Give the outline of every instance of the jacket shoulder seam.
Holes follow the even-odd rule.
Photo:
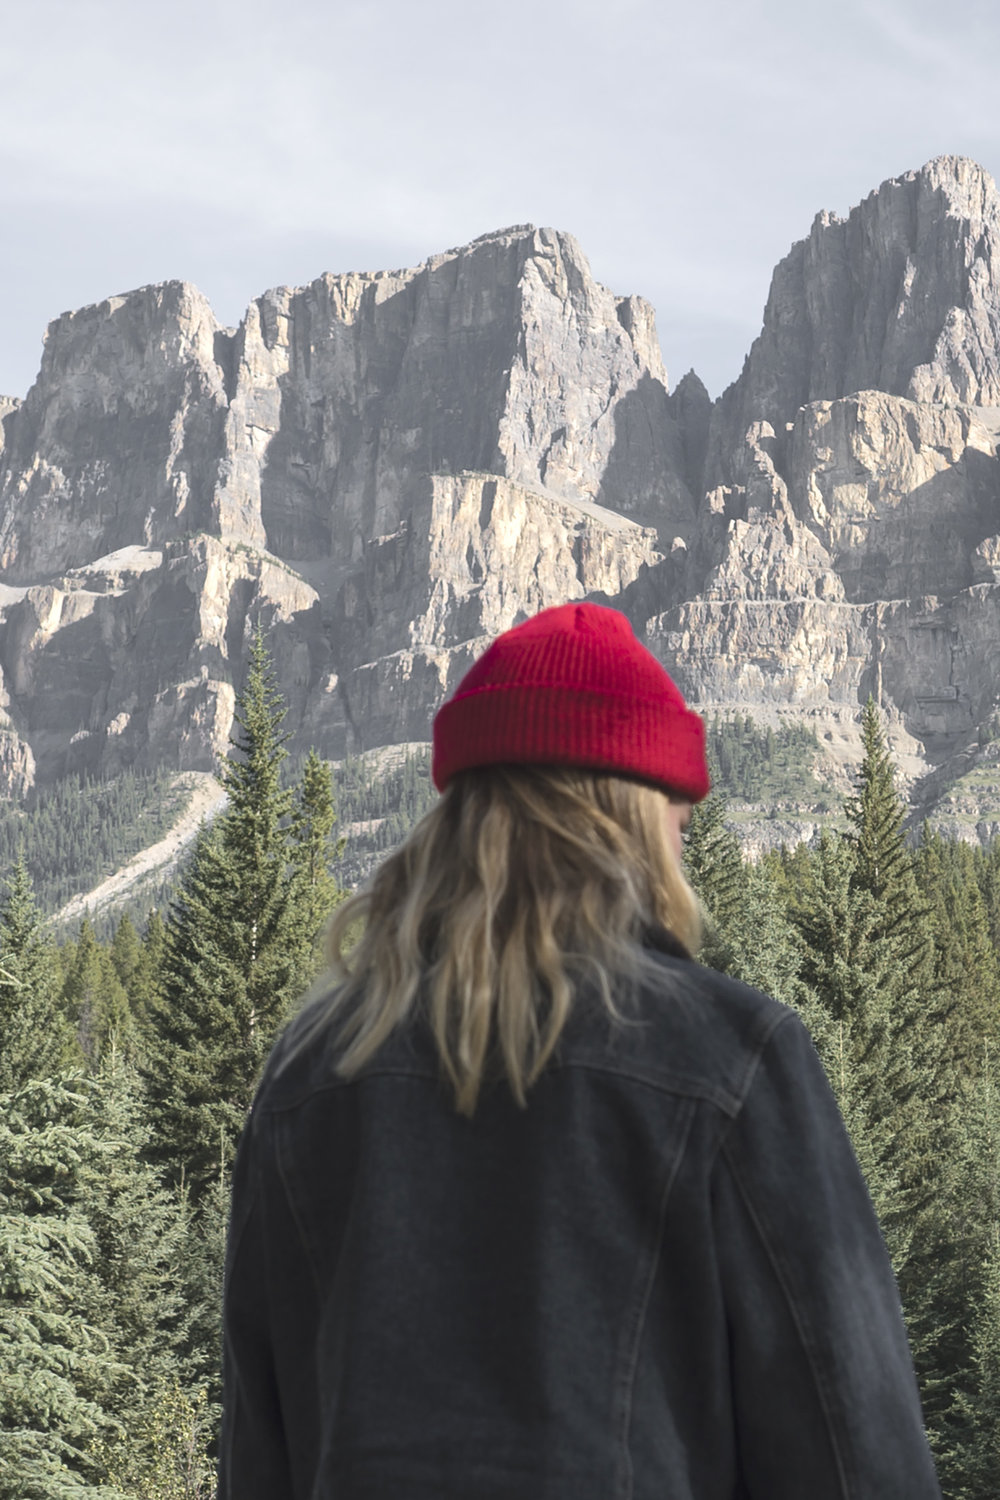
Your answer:
[[[743,1101],[743,1095],[699,1079],[677,1074],[655,1075],[644,1070],[612,1065],[575,1058],[552,1064],[552,1072],[578,1070],[627,1079],[660,1093],[701,1100],[714,1105],[732,1120],[737,1116]],[[439,1075],[432,1070],[404,1066],[380,1065],[356,1079],[330,1078],[310,1085],[290,1098],[261,1101],[258,1106],[261,1114],[276,1115],[293,1111],[319,1095],[346,1089],[374,1077],[404,1077],[440,1083]]]
[[[774,1012],[755,1040],[755,1044],[746,1060],[740,1085],[737,1092],[738,1109],[742,1109],[751,1088],[763,1055],[778,1027],[787,1022],[794,1013],[788,1006]]]

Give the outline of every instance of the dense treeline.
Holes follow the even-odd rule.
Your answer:
[[[947,1500],[984,1500],[997,1494],[1000,1454],[1000,965],[996,936],[1000,848],[973,851],[924,828],[917,848],[909,849],[902,834],[903,812],[877,711],[870,701],[862,717],[865,751],[856,795],[846,803],[847,832],[823,834],[817,848],[781,852],[749,867],[724,822],[724,803],[715,795],[694,810],[686,860],[710,918],[701,958],[797,1008],[808,1026],[847,1123],[875,1205],[899,1286],[931,1446]]]
[[[125,864],[135,854],[164,835],[183,809],[185,794],[174,790],[172,773],[127,771],[109,780],[97,780],[75,773],[48,787],[32,790],[22,807],[0,806],[0,869],[10,871],[20,854],[32,879],[37,903],[44,914],[55,912],[81,890],[89,890]]]
[[[13,859],[0,912],[0,1369],[0,1500],[200,1500],[211,1495],[220,1393],[221,1278],[231,1162],[259,1071],[274,1038],[320,965],[319,934],[339,894],[331,872],[344,857],[337,830],[376,821],[394,843],[431,802],[427,755],[410,756],[380,777],[362,760],[346,762],[336,782],[314,754],[295,764],[283,756],[281,702],[259,637],[224,773],[228,810],[200,834],[164,919],[154,912],[141,935],[126,915],[103,943],[88,920],[60,950],[47,933],[25,859]],[[878,714],[870,703],[863,717],[865,755],[843,833],[746,864],[717,793],[696,809],[687,838],[687,864],[708,916],[702,959],[794,1005],[808,1025],[855,1143],[896,1272],[933,1450],[948,1500],[994,1500],[1000,1468],[1000,848],[972,849],[926,829],[911,849]],[[735,724],[720,739],[734,749],[729,774],[747,788],[751,753],[797,777],[811,764],[808,744]]]
[[[769,726],[759,726],[749,714],[721,718],[716,714],[706,724],[706,748],[714,787],[730,797],[748,802],[808,804],[820,811],[829,811],[837,805],[829,787],[817,781],[812,769],[820,747],[814,732],[800,724],[782,725],[776,730]]]
[[[274,1037],[320,965],[319,935],[338,894],[329,874],[335,808],[329,770],[310,754],[294,786],[282,784],[281,706],[262,641],[258,636],[223,778],[229,807],[199,838],[165,920],[154,913],[141,937],[126,915],[105,945],[85,919],[75,940],[57,949],[42,917],[25,857],[14,858],[0,912],[0,1370],[0,1500],[141,1500],[205,1500],[214,1493],[214,1455],[221,1390],[221,1285],[231,1163],[257,1075]]]
[[[410,752],[379,770],[369,757],[349,757],[333,771],[340,839],[332,871],[339,885],[349,888],[359,885],[387,853],[397,846],[437,799],[430,772],[431,758],[428,748]]]

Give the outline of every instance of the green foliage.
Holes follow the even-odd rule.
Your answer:
[[[221,1287],[232,1153],[262,1064],[276,1033],[317,964],[317,937],[338,891],[330,872],[360,880],[436,800],[425,750],[380,770],[369,756],[330,770],[313,752],[294,765],[283,753],[281,702],[258,636],[226,771],[230,808],[198,838],[165,924],[154,911],[141,938],[128,916],[107,927],[109,943],[87,922],[57,956],[33,900],[29,862],[13,862],[0,915],[0,1496],[197,1500],[211,1494],[220,1393]],[[915,851],[907,848],[891,759],[873,703],[863,715],[864,757],[846,831],[748,865],[727,823],[725,798],[715,794],[693,811],[685,861],[708,918],[702,959],[796,1007],[807,1023],[853,1139],[896,1271],[932,1447],[949,1500],[993,1500],[1000,1457],[1000,1031],[1000,842],[987,851],[955,843],[925,828]],[[816,746],[737,720],[714,737],[726,750],[733,793],[752,797],[766,775],[800,803]],[[68,1035],[87,1071],[62,1077]]]
[[[222,1290],[231,1183],[231,1174],[220,1166],[218,1174],[202,1194],[196,1209],[188,1211],[187,1229],[178,1274],[185,1310],[178,1351],[177,1365],[187,1388],[204,1390],[213,1422],[221,1415],[222,1323]]]
[[[215,1494],[216,1466],[211,1454],[214,1419],[204,1388],[197,1388],[191,1393],[175,1378],[158,1389],[134,1424],[96,1442],[90,1453],[123,1500],[212,1500]]]
[[[101,1145],[97,1156],[81,1168],[81,1196],[93,1236],[93,1269],[97,1280],[89,1304],[93,1316],[129,1368],[128,1378],[115,1390],[115,1408],[120,1413],[145,1409],[148,1384],[166,1381],[184,1344],[189,1311],[178,1273],[186,1252],[190,1216],[182,1199],[164,1186],[144,1157],[150,1134],[141,1082],[133,1066],[112,1052],[88,1087],[88,1117]]]
[[[34,790],[21,808],[0,804],[0,870],[11,870],[21,856],[32,881],[38,904],[46,915],[54,913],[79,892],[89,890],[120,868],[135,854],[164,835],[175,822],[188,795],[173,789],[171,772],[126,772],[110,780],[95,780],[73,773],[51,786]]]
[[[279,1030],[312,974],[321,884],[315,864],[328,836],[329,811],[324,800],[321,769],[312,761],[309,786],[298,797],[298,822],[290,827],[297,800],[282,782],[284,713],[261,634],[252,649],[248,678],[236,706],[236,729],[222,778],[230,798],[225,812],[201,832],[166,926],[158,989],[150,1004],[152,1051],[143,1068],[155,1130],[150,1153],[176,1183],[185,1183],[196,1206],[221,1170],[228,1171],[259,1074]]]
[[[721,719],[717,714],[706,724],[706,747],[713,787],[726,797],[754,803],[809,805],[824,811],[832,810],[837,804],[829,789],[815,778],[812,769],[819,747],[815,734],[801,724],[781,725],[776,731],[770,726],[759,727],[749,715]]]
[[[109,952],[110,963],[115,975],[125,994],[130,1017],[135,1023],[137,1031],[141,1032],[147,1023],[156,989],[160,953],[156,941],[162,948],[162,924],[157,913],[152,913],[145,939],[140,937],[126,912],[121,918],[115,931]]]
[[[739,844],[735,836],[725,825],[726,803],[721,794],[714,792],[694,806],[685,836],[685,864],[689,880],[700,899],[704,918],[703,944],[698,956],[701,961],[724,972],[733,972],[735,961],[733,930],[743,903],[746,887],[746,872]]]
[[[940,1256],[934,1275],[942,1331],[937,1365],[925,1379],[941,1413],[936,1417],[934,1438],[939,1473],[946,1494],[956,1500],[992,1500],[1000,1467],[1000,1178],[1000,1099],[994,1054],[985,1046],[983,1060],[964,1093],[959,1144],[939,1244]]]
[[[346,894],[340,891],[330,872],[330,862],[344,849],[344,839],[334,846],[333,835],[336,813],[330,768],[311,748],[296,789],[291,821],[292,859],[296,869],[296,898],[304,931],[304,939],[312,943],[314,954],[314,969],[318,970],[322,962],[319,940],[329,914]]]
[[[162,1428],[161,1408],[180,1424],[174,1436],[175,1459],[190,1436],[191,1421],[166,1399],[180,1374],[218,1364],[218,1348],[207,1354],[192,1263],[208,1264],[191,1212],[142,1157],[150,1136],[139,1079],[110,1036],[85,1075],[58,1072],[66,1036],[55,956],[44,936],[24,865],[17,866],[0,922],[0,951],[8,981],[0,1014],[0,1441],[0,1500],[49,1500],[76,1495],[118,1497],[117,1468],[101,1455],[126,1451],[137,1461],[143,1450],[130,1435]],[[127,928],[114,954],[98,945],[85,926],[66,963],[68,981],[91,969],[119,983],[113,957],[134,974],[147,955]],[[198,1424],[216,1420],[205,1389],[198,1408]],[[212,1275],[222,1279],[217,1248],[213,1246]],[[209,1461],[201,1438],[200,1471],[204,1480]],[[157,1475],[156,1455],[145,1454]]]
[[[35,1080],[0,1098],[0,1497],[4,1500],[52,1500],[101,1493],[85,1449],[110,1424],[105,1404],[123,1370],[108,1336],[93,1316],[97,1279],[94,1267],[99,1247],[83,1201],[82,1187],[88,1168],[103,1157],[102,1142],[88,1114],[86,1091],[70,1079]]]
[[[899,977],[892,953],[877,940],[878,910],[872,895],[855,883],[856,859],[850,842],[836,835],[824,834],[814,859],[811,881],[804,897],[792,901],[789,912],[801,938],[803,959],[800,977],[816,999],[822,1021],[812,1034],[860,1161],[897,1274],[912,1244],[912,1226],[907,1205],[900,1200],[900,1181],[893,1126],[896,1109],[913,1095],[913,1081],[907,1051],[897,1049],[893,1015],[893,1000]]]
[[[702,803],[691,822],[686,863],[709,919],[702,959],[797,1006],[808,1025],[854,1144],[896,1272],[930,1440],[946,1494],[958,1500],[986,1500],[994,1495],[1000,1434],[997,1393],[1000,1376],[1000,1303],[997,1244],[1000,1233],[1000,1116],[984,1059],[998,1054],[998,962],[996,945],[1000,864],[994,852],[967,849],[926,831],[915,854],[902,837],[903,810],[878,713],[870,702],[863,716],[864,755],[855,795],[847,802],[848,834],[825,833],[815,850],[782,851],[747,869],[725,824],[722,798]]]
[[[981,1042],[985,1037],[994,1048],[1000,1047],[1000,960],[993,938],[985,891],[989,884],[989,856],[960,841],[947,840],[924,824],[914,864],[916,880],[928,913],[928,932],[933,948],[933,967],[938,988],[955,999],[955,1012],[948,1032],[957,1063],[968,1076],[976,1072],[983,1054]]]
[[[11,1092],[30,1080],[45,1077],[56,1071],[71,1048],[71,1033],[58,1008],[59,968],[55,948],[43,927],[24,860],[19,857],[7,885],[7,897],[0,915],[0,1092]]]
[[[77,1059],[91,1069],[95,1068],[109,1049],[123,1052],[134,1059],[138,1046],[138,1034],[131,1015],[127,993],[119,978],[109,951],[97,942],[89,918],[84,918],[75,943],[65,945],[63,951],[64,978],[62,989],[63,1008],[73,1028],[77,1050]]]
[[[431,756],[428,748],[406,754],[402,759],[383,770],[378,770],[370,757],[349,757],[333,771],[334,791],[338,815],[338,825],[343,842],[338,848],[332,866],[332,875],[341,888],[358,886],[385,854],[399,845],[419,820],[439,800],[430,775]]]

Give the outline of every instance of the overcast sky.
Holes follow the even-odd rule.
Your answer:
[[[276,284],[301,284],[324,272],[403,267],[493,229],[525,221],[569,231],[579,239],[597,277],[619,294],[640,293],[652,300],[671,386],[693,365],[715,396],[735,377],[760,326],[771,270],[823,208],[844,214],[880,183],[942,154],[970,155],[995,175],[1000,171],[1000,6],[990,0],[638,0],[381,0],[51,0],[7,1],[0,43],[0,392],[22,396],[37,372],[44,325],[61,312],[149,282],[181,277],[200,286],[224,323],[235,324],[251,297]]]

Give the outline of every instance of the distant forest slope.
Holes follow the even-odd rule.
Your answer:
[[[183,811],[191,791],[174,772],[128,772],[109,780],[93,780],[78,774],[67,776],[53,786],[33,791],[21,805],[0,805],[0,872],[8,873],[21,853],[31,876],[38,903],[45,915],[51,915],[82,891],[90,890],[168,832]]]
[[[29,797],[21,807],[0,805],[0,876],[10,871],[21,849],[45,915],[65,914],[64,925],[78,922],[88,905],[98,934],[109,933],[125,911],[140,929],[153,908],[165,911],[184,866],[198,822],[218,809],[217,794],[210,808],[198,794],[206,776],[129,772],[107,782],[72,776]],[[431,747],[422,741],[372,750],[331,764],[337,819],[337,852],[330,869],[341,888],[356,889],[438,799],[430,775]],[[814,734],[800,726],[764,727],[747,715],[706,721],[706,740],[714,787],[733,802],[813,807],[822,813],[839,811],[839,797],[812,772],[820,748]],[[290,785],[300,778],[305,756],[287,759],[283,779]],[[128,881],[114,878],[131,863]],[[157,854],[142,864],[141,854]]]
[[[732,800],[776,806],[811,806],[824,812],[836,810],[840,800],[827,783],[818,781],[813,772],[813,766],[820,749],[815,733],[800,724],[785,724],[776,729],[760,725],[748,714],[722,718],[716,715],[706,723],[706,746],[714,789]]]

